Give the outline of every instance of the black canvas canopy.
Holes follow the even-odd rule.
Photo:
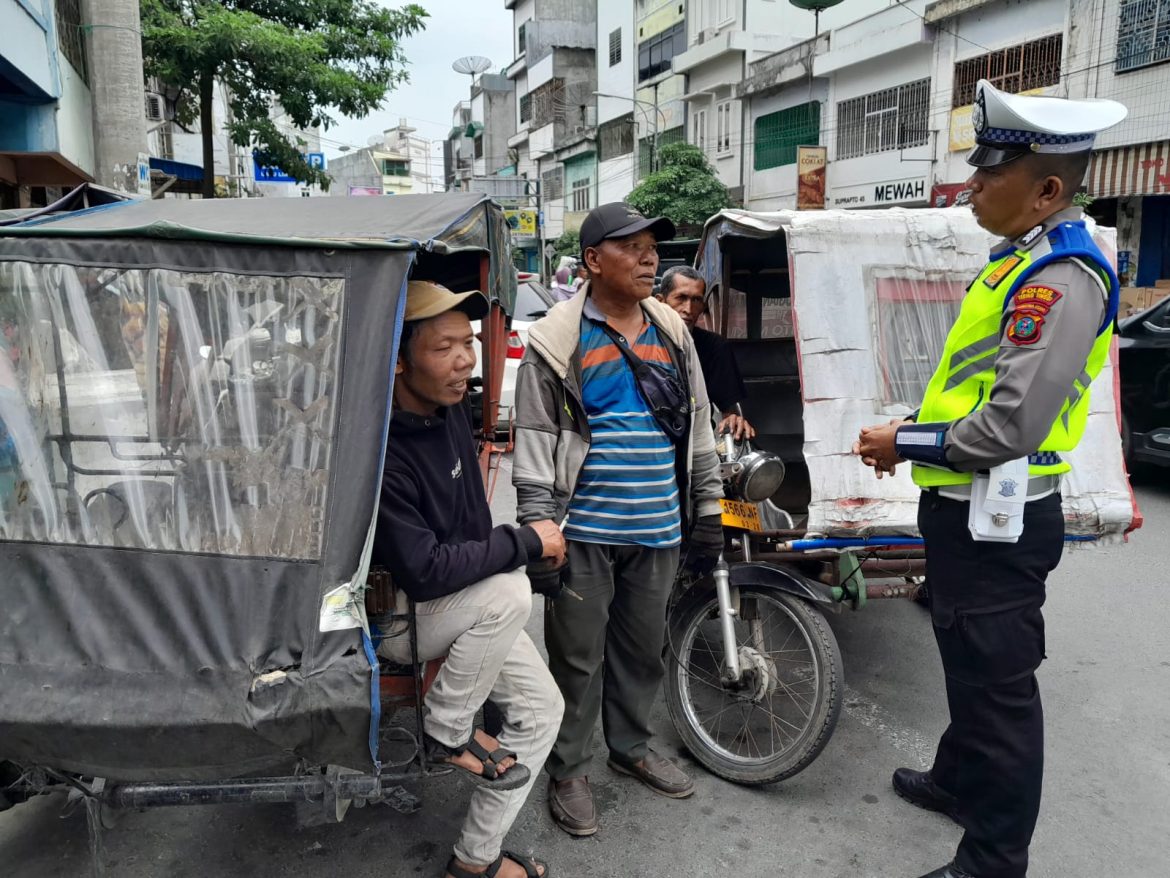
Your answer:
[[[489,295],[509,309],[516,290],[503,211],[478,194],[394,197],[121,202],[0,227],[0,615],[0,758],[122,780],[204,779],[261,771],[296,758],[370,771],[376,763],[376,672],[359,605],[378,491],[406,278],[413,272],[464,290],[479,287],[483,254],[490,255]]]

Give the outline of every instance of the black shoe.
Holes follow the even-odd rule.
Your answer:
[[[924,875],[920,878],[975,878],[977,877],[957,867],[953,862],[949,864]]]
[[[929,772],[922,772],[903,767],[894,772],[892,780],[893,787],[898,796],[920,808],[942,813],[961,826],[960,816],[961,808],[958,799],[934,783]]]

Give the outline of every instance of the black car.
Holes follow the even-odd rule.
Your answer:
[[[1143,312],[1123,319],[1119,323],[1119,346],[1123,445],[1127,464],[1152,464],[1170,466],[1170,297]]]

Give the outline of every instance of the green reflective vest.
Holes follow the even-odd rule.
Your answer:
[[[1028,249],[1015,248],[995,255],[968,289],[957,318],[948,335],[939,364],[927,386],[917,421],[924,423],[954,422],[980,409],[989,397],[995,378],[995,362],[1000,343],[1004,312],[1019,291],[1025,290],[1028,279],[1047,264],[1062,259],[1076,258],[1094,267],[1110,291],[1106,316],[1085,366],[1071,388],[1047,437],[1028,459],[1031,477],[1064,473],[1072,467],[1059,456],[1075,447],[1084,433],[1089,407],[1089,385],[1101,370],[1109,354],[1120,288],[1111,266],[1091,239],[1083,222],[1067,222],[1049,231],[1047,239]],[[914,464],[912,470],[914,481],[921,487],[945,486],[971,483],[973,475]],[[1039,332],[1039,326],[1025,323],[1013,325],[1013,331]],[[1048,307],[1041,297],[1035,313],[1041,322]],[[1033,294],[1043,297],[1042,289]]]

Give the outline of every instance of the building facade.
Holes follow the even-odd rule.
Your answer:
[[[90,62],[82,28],[82,12],[80,0],[0,0],[0,139],[0,208],[45,206],[73,186],[95,179],[93,98],[90,87]]]

